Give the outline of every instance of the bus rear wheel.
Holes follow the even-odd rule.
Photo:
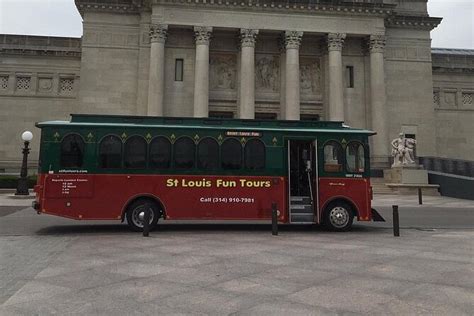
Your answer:
[[[324,225],[329,229],[333,231],[347,231],[351,229],[354,217],[353,211],[351,206],[344,202],[340,201],[336,201],[329,204],[326,208],[324,214],[325,216],[324,221]]]
[[[150,200],[142,199],[134,202],[128,207],[126,215],[127,223],[132,230],[139,232],[143,231],[144,225],[144,217],[146,209],[150,210],[150,216],[149,227],[152,231],[156,226],[159,218],[161,214],[159,207],[155,202]]]

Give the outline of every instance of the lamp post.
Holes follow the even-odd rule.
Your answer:
[[[33,139],[33,135],[30,131],[26,131],[21,135],[22,139],[24,142],[24,148],[22,149],[23,157],[22,165],[21,169],[20,178],[19,177],[18,182],[17,189],[15,195],[29,195],[28,185],[27,180],[27,158],[30,151],[29,144],[32,139]]]

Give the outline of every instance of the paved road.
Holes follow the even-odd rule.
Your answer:
[[[6,205],[0,201],[0,232],[0,315],[44,315],[57,314],[80,315],[162,315],[387,315],[471,315],[474,308],[474,278],[473,263],[474,235],[472,216],[474,208],[459,202],[422,206],[401,203],[402,226],[423,229],[402,229],[400,238],[393,237],[389,228],[391,222],[358,224],[348,233],[332,233],[315,226],[282,226],[278,237],[271,237],[269,224],[163,224],[148,239],[129,231],[127,226],[109,222],[82,222],[36,214],[24,204]],[[384,201],[376,207],[385,215],[391,214],[390,202]],[[428,229],[449,225],[448,229]]]

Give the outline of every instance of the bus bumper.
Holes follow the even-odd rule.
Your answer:
[[[372,220],[375,222],[385,222],[385,220],[373,207],[371,210]]]

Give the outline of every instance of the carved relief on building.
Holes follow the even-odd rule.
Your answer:
[[[445,96],[444,100],[446,105],[450,107],[454,107],[457,106],[456,91],[445,91],[444,96]]]
[[[30,90],[31,82],[31,77],[22,76],[18,76],[16,82],[16,90],[19,91],[26,91]]]
[[[7,90],[8,88],[9,76],[7,75],[0,75],[0,90]]]
[[[280,70],[279,68],[280,64],[279,57],[270,55],[256,55],[255,72],[255,78],[256,86],[257,90],[264,91],[278,92],[280,85]]]
[[[52,78],[46,77],[42,78],[39,78],[38,81],[38,90],[40,93],[44,93],[51,92],[53,87],[53,85]]]
[[[440,100],[441,102],[440,95],[440,91],[434,91],[433,94],[433,101],[435,106],[438,107],[440,106]]]
[[[216,55],[214,54],[210,56],[210,89],[214,90],[227,89],[232,90],[236,88],[236,80],[237,66],[236,55],[232,54],[222,54]]]
[[[315,58],[310,58],[300,57],[300,93],[305,94],[312,95],[321,94],[321,71],[320,60]]]

